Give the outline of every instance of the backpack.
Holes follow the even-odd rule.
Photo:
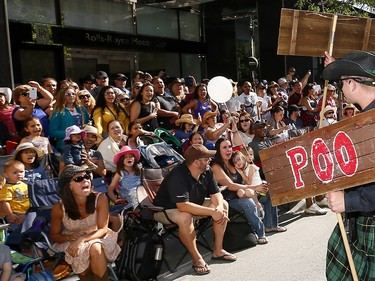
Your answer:
[[[163,260],[164,250],[164,243],[161,237],[158,233],[155,222],[139,221],[135,219],[131,219],[130,222],[128,221],[124,231],[124,244],[120,254],[116,262],[116,268],[119,279],[136,280],[136,281],[147,280],[157,280],[157,277],[160,273]]]

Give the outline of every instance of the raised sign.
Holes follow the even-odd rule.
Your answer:
[[[375,109],[354,117],[309,133],[305,135],[260,151],[262,166],[266,179],[270,184],[270,193],[272,202],[274,206],[311,197],[335,190],[344,189],[375,181]]]
[[[325,50],[329,49],[332,28],[334,15],[329,13],[310,12],[290,9],[282,9],[279,31],[278,47],[277,54],[282,55],[313,56],[322,57]],[[375,34],[374,19],[339,15],[334,36],[334,40],[333,57],[338,58],[354,50],[375,51]]]

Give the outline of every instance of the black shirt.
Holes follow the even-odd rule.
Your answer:
[[[220,192],[216,181],[213,176],[213,173],[211,168],[200,176],[198,181],[193,177],[185,163],[182,163],[172,170],[163,180],[154,200],[154,204],[165,208],[166,209],[173,209],[177,208],[175,203],[190,202],[200,205],[203,204],[205,198],[209,197],[209,196]]]

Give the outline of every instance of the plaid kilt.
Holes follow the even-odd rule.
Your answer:
[[[359,280],[375,280],[375,217],[365,217],[361,216],[356,219],[357,234],[357,238],[353,243],[349,243],[350,248]],[[326,263],[326,274],[327,280],[335,281],[340,280],[346,281],[353,280],[341,235],[339,225],[336,226],[329,239],[328,244]]]

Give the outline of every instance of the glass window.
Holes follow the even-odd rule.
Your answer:
[[[76,27],[117,32],[126,33],[133,33],[132,18],[132,6],[126,3],[121,3],[109,1],[97,0],[65,0],[61,2],[61,9],[63,17],[63,22],[64,26]]]
[[[183,77],[187,77],[190,75],[194,76],[198,84],[202,79],[201,74],[201,58],[199,54],[183,54],[181,55],[182,61],[182,67]]]
[[[137,19],[137,32],[138,34],[154,36],[165,37],[171,38],[178,39],[178,27],[177,12],[174,10],[151,8],[153,7],[140,7],[136,9]]]
[[[28,81],[33,80],[39,81],[43,77],[56,77],[56,73],[55,64],[56,66],[55,51],[29,50],[24,50],[20,49],[20,58],[22,73],[22,82],[24,83]]]
[[[166,75],[171,76],[180,76],[180,72],[179,55],[176,53],[143,53],[139,58],[139,70],[146,71],[156,76],[161,69],[166,70]]]
[[[200,40],[200,30],[199,15],[181,11],[180,14],[180,35],[182,40],[194,41],[199,42]]]
[[[41,23],[56,24],[55,0],[32,0],[34,1],[26,0],[10,0],[7,2],[8,8],[8,16],[10,20],[18,21],[33,22]]]

